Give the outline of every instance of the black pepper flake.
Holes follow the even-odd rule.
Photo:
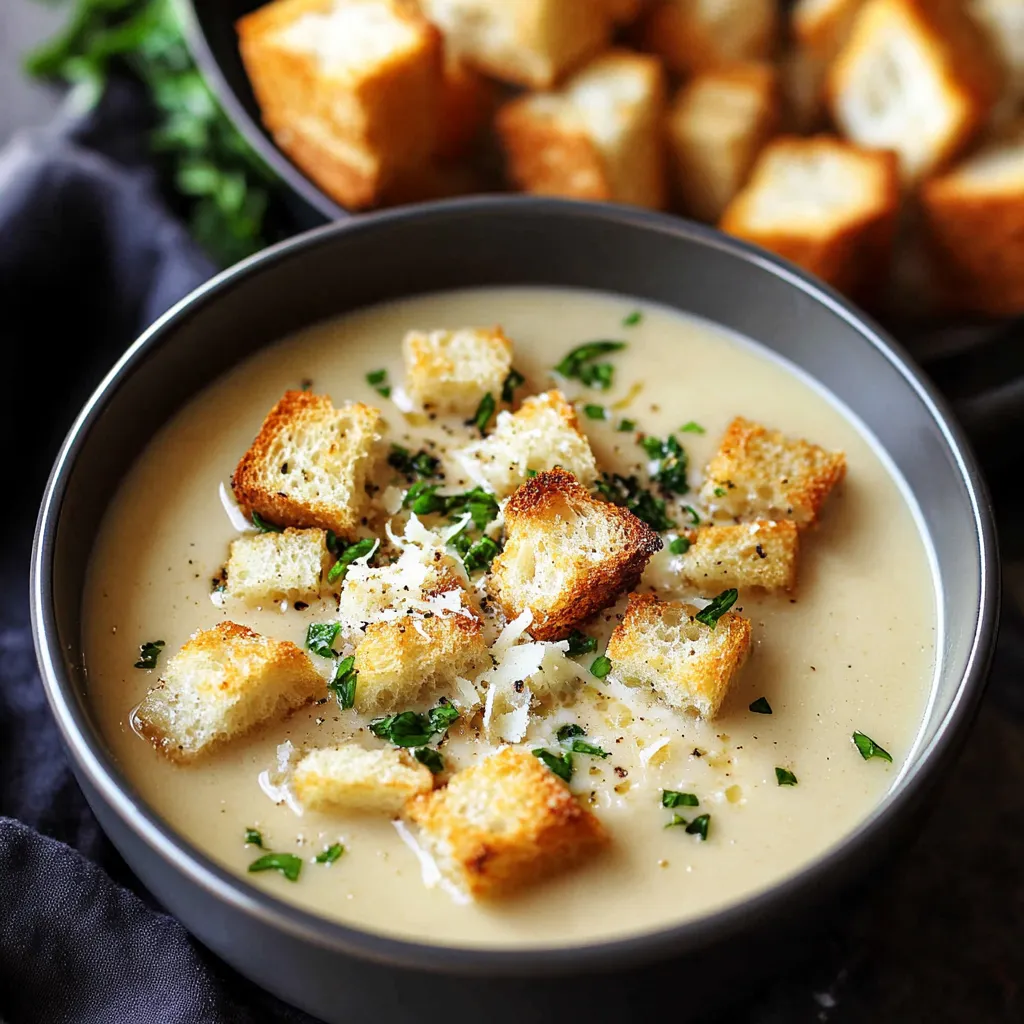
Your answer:
[[[765,559],[767,556],[760,544],[758,544],[755,549],[758,555],[761,559]]]
[[[524,688],[524,683],[521,679],[514,682],[514,689],[516,693],[522,693]]]
[[[628,775],[628,771],[624,767],[618,766],[614,766],[614,771],[616,775],[620,778],[624,778]]]
[[[692,752],[692,756],[698,757],[702,757],[706,752],[699,748],[695,747]]]
[[[293,606],[295,611],[300,611],[304,610],[309,607],[308,603],[301,601],[296,601]]]

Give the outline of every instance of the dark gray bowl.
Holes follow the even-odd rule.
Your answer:
[[[90,804],[123,857],[159,900],[208,946],[257,983],[331,1021],[463,1019],[560,1019],[579,982],[566,989],[557,976],[586,971],[590,1020],[636,1012],[664,991],[664,979],[637,971],[658,958],[676,957],[679,976],[729,984],[773,962],[763,950],[791,951],[781,935],[805,936],[826,897],[880,862],[912,828],[925,797],[962,740],[981,696],[994,640],[998,608],[998,566],[989,507],[972,457],[939,401],[898,349],[846,303],[799,272],[737,241],[680,220],[609,206],[509,197],[411,207],[322,228],[256,256],[204,286],[159,321],[121,359],[84,409],[59,454],[41,508],[32,565],[31,600],[37,650],[47,694]],[[918,503],[935,552],[941,589],[940,673],[920,752],[884,803],[835,849],[782,885],[705,918],[644,936],[584,947],[516,952],[457,950],[395,940],[328,922],[279,901],[212,863],[142,806],[100,738],[87,706],[79,640],[83,576],[98,523],[119,480],[157,429],[200,388],[254,351],[314,321],[395,297],[456,287],[531,283],[609,290],[676,307],[757,339],[818,379],[862,419],[902,473]],[[423,971],[462,975],[455,981],[427,977]]]

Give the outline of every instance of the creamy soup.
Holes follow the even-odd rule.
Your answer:
[[[97,539],[86,590],[84,642],[90,699],[110,748],[142,800],[198,848],[254,885],[317,914],[389,935],[459,946],[517,947],[578,944],[669,926],[732,904],[797,872],[855,828],[894,785],[914,749],[931,690],[937,646],[937,601],[929,552],[903,486],[863,429],[821,389],[755,344],[678,313],[605,294],[525,288],[444,293],[374,308],[305,330],[257,354],[208,387],[177,414],[148,446],[116,493]],[[632,433],[616,429],[624,417],[659,438],[675,432],[689,454],[692,503],[705,465],[729,421],[738,414],[847,455],[848,476],[829,498],[819,526],[803,536],[797,593],[741,596],[736,608],[753,623],[752,654],[713,723],[657,707],[648,712],[609,693],[609,680],[592,679],[554,719],[580,722],[610,758],[578,757],[571,786],[603,821],[612,838],[609,849],[576,869],[498,902],[458,903],[440,886],[426,886],[419,859],[386,816],[302,814],[270,799],[259,781],[285,740],[303,749],[368,736],[365,720],[331,700],[311,705],[186,766],[172,765],[132,729],[132,712],[160,674],[134,668],[142,642],[165,640],[164,660],[197,630],[230,619],[303,647],[309,623],[329,620],[337,602],[327,598],[308,607],[247,607],[210,591],[241,524],[229,498],[231,472],[283,390],[311,381],[314,391],[380,406],[387,421],[386,439],[417,450],[430,438],[441,453],[470,439],[472,428],[408,415],[366,382],[367,373],[385,368],[393,385],[402,382],[400,342],[407,329],[501,324],[515,345],[514,364],[536,392],[552,386],[549,370],[570,348],[593,338],[622,338],[629,346],[612,357],[616,376],[609,392],[578,387],[569,397],[610,408],[608,421],[579,417],[602,470],[645,474],[648,460]],[[301,855],[305,863],[296,883],[275,872],[245,874],[260,851],[244,844],[246,828],[258,828],[268,849]],[[697,794],[700,806],[679,811],[709,814],[707,840],[667,824],[674,813],[660,804],[663,789]],[[670,530],[640,584],[668,598],[691,597],[675,580]],[[466,766],[480,753],[461,721],[444,747],[450,767]],[[891,752],[892,762],[862,759],[850,736],[857,729]],[[585,627],[603,649],[624,600]],[[317,864],[314,856],[339,841],[346,852],[332,864]],[[537,720],[527,738],[550,737],[551,721]],[[748,707],[763,696],[774,713],[754,714]],[[776,767],[793,773],[797,785],[779,785]],[[452,472],[445,485],[460,490],[466,483]],[[679,430],[692,421],[706,432]]]

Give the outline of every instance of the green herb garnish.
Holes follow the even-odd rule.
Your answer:
[[[335,555],[339,554],[345,548],[345,543],[339,539],[333,530],[327,529],[325,542],[329,552]]]
[[[669,545],[669,549],[672,554],[680,555],[686,553],[692,544],[689,539],[683,536],[680,536],[673,539]]]
[[[699,514],[689,505],[683,505],[683,511],[686,512],[691,521],[692,525],[699,525],[701,520]]]
[[[388,373],[386,369],[380,369],[366,373],[366,381],[382,397],[389,398],[391,394],[391,387],[388,381]]]
[[[348,568],[353,562],[371,553],[374,549],[376,542],[373,538],[364,538],[343,549],[335,562],[331,567],[327,576],[327,581],[330,585],[344,578]]]
[[[345,847],[339,842],[329,846],[314,858],[316,863],[321,864],[333,864],[342,856],[345,851]]]
[[[592,652],[597,649],[597,639],[578,630],[573,630],[567,638],[569,645],[567,652],[568,656],[576,656]]]
[[[483,569],[487,569],[495,557],[499,554],[501,549],[498,543],[489,537],[483,537],[469,547],[463,557],[463,563],[468,573]]]
[[[580,753],[602,758],[606,758],[610,756],[610,752],[604,750],[598,746],[590,743],[584,739],[576,738],[572,740],[570,750],[574,753]]]
[[[605,500],[626,508],[658,532],[672,529],[676,524],[666,515],[666,503],[641,487],[635,476],[624,477],[617,474],[610,475],[605,472],[594,487]]]
[[[883,748],[865,734],[855,731],[851,737],[863,759],[867,760],[876,757],[892,763],[892,756]]]
[[[294,882],[298,880],[302,866],[302,860],[297,856],[285,853],[266,853],[248,866],[248,872],[260,872],[268,870],[277,870],[290,881]]]
[[[629,419],[622,419],[616,428],[618,432],[633,432],[636,428],[636,421]]]
[[[678,814],[673,814],[670,820],[666,823],[664,827],[667,828],[681,826],[688,826],[689,822],[684,818]]]
[[[140,660],[133,664],[136,669],[146,669],[151,670],[156,668],[157,661],[162,649],[165,645],[165,641],[160,640],[143,643],[140,647]]]
[[[694,421],[691,420],[679,428],[680,432],[689,433],[702,434],[706,433],[706,429]]]
[[[604,406],[597,404],[591,404],[589,403],[584,405],[583,410],[588,419],[602,421],[608,419],[607,410]]]
[[[590,672],[598,678],[605,678],[611,670],[612,664],[609,658],[603,655],[599,655],[592,663],[590,667]]]
[[[514,391],[525,382],[525,377],[513,368],[511,368],[502,385],[501,394],[501,400],[505,403],[512,403],[514,396]]]
[[[630,327],[639,324],[643,318],[643,314],[640,310],[635,310],[625,317],[622,322],[622,327]]]
[[[282,527],[269,522],[262,517],[256,510],[252,510],[251,517],[253,524],[259,532],[264,533],[274,532],[277,533],[284,532]]]
[[[749,710],[754,713],[760,714],[771,715],[773,712],[768,700],[762,696],[752,702],[749,706]]]
[[[351,709],[354,705],[358,675],[358,671],[354,669],[354,655],[350,655],[339,662],[336,668],[334,677],[327,685],[328,690],[334,693],[340,707],[344,710]]]
[[[778,786],[793,786],[797,785],[797,779],[794,773],[784,768],[776,766],[775,771]]]
[[[425,746],[416,748],[413,752],[415,759],[426,767],[434,774],[442,773],[445,769],[444,759],[440,752],[430,747]]]
[[[696,817],[686,828],[686,833],[698,835],[702,841],[706,840],[708,834],[710,818],[710,814],[703,814]]]
[[[409,478],[437,476],[440,464],[440,460],[422,449],[413,455],[408,449],[393,443],[387,459],[388,464]]]
[[[738,591],[733,588],[724,591],[715,598],[703,609],[694,616],[696,620],[714,629],[717,625],[718,620],[731,608],[738,598]]]
[[[681,806],[698,806],[699,801],[695,794],[669,790],[662,790],[661,805],[667,808],[673,808]]]
[[[679,494],[686,493],[689,489],[687,478],[688,456],[673,434],[664,441],[650,435],[645,435],[640,443],[650,458],[658,462],[657,468],[652,474],[652,479],[668,492]]]
[[[544,749],[535,749],[532,753],[537,757],[555,774],[567,783],[571,781],[573,770],[572,757],[570,753],[559,755],[550,752]]]
[[[578,723],[566,723],[559,727],[555,734],[559,742],[564,742],[572,738],[585,735],[585,731]]]
[[[568,379],[578,379],[587,386],[607,390],[612,384],[614,369],[611,363],[593,363],[600,356],[623,349],[627,346],[624,341],[600,340],[581,345],[571,351],[555,368],[555,372]]]
[[[244,841],[245,845],[255,846],[260,848],[264,848],[263,839],[262,835],[260,831],[250,827],[245,828],[245,837]]]
[[[341,628],[341,623],[311,623],[307,628],[306,647],[310,652],[325,658],[333,658],[336,653],[331,647]]]
[[[401,747],[420,747],[429,744],[436,735],[444,733],[459,716],[458,710],[451,703],[442,703],[423,714],[411,711],[407,711],[371,721],[369,727],[374,735]]]
[[[713,495],[716,497],[724,497],[726,493],[726,489],[720,486],[716,486],[713,491]]]
[[[472,419],[468,421],[466,425],[476,427],[482,436],[485,434],[486,428],[495,411],[496,405],[493,395],[488,391],[482,398]]]

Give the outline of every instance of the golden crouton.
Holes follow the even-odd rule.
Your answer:
[[[564,72],[607,45],[612,26],[608,12],[591,0],[421,0],[420,5],[426,15],[444,34],[447,50],[487,74],[500,80],[537,89],[550,88]]]
[[[800,44],[824,61],[829,61],[835,56],[849,33],[856,15],[865,0],[797,0],[792,12],[792,25],[794,33]]]
[[[607,843],[607,836],[599,820],[575,798],[566,785],[527,750],[506,747],[482,761],[455,774],[446,787],[410,801],[404,813],[419,829],[419,843],[432,857],[444,878],[462,893],[473,898],[494,898],[572,867]]]
[[[487,587],[510,620],[529,609],[533,617],[530,631],[537,640],[557,640],[609,604],[637,582],[651,556],[662,547],[660,538],[648,525],[627,510],[592,497],[572,474],[557,468],[530,479],[511,496],[505,507],[505,543],[503,551],[494,559]]]
[[[923,184],[922,197],[925,239],[941,286],[950,304],[962,311],[991,316],[1010,316],[1024,313],[1024,120],[1020,120],[1004,135],[995,139],[948,172]]]
[[[701,220],[717,223],[727,205],[743,185],[758,153],[776,130],[779,118],[777,75],[772,66],[751,64],[707,71],[694,76],[678,93],[668,118],[668,137],[674,165],[676,189],[685,212]]]
[[[657,59],[627,51],[617,50],[602,54],[568,80],[559,92],[530,94],[508,102],[498,113],[497,129],[508,158],[508,177],[517,188],[533,193],[618,202],[660,209],[666,202],[663,127],[665,88],[663,69]]]
[[[850,296],[866,301],[874,297],[884,280],[890,257],[899,209],[899,186],[895,156],[888,152],[864,150],[833,137],[821,135],[809,138],[779,137],[768,144],[758,157],[748,182],[728,206],[720,223],[722,230],[762,246],[794,262]]]
[[[322,812],[368,811],[396,815],[407,800],[421,793],[429,793],[433,788],[433,777],[429,769],[415,761],[407,751],[392,747],[367,750],[352,741],[335,747],[312,750],[304,755],[295,766],[291,779],[291,790],[304,809]]]
[[[377,409],[353,402],[336,409],[329,398],[302,391],[288,391],[267,416],[259,433],[236,467],[231,483],[239,505],[248,516],[255,512],[263,519],[278,526],[319,527],[349,538],[357,526],[367,501],[364,483],[378,437],[382,417]]]
[[[268,532],[240,537],[231,542],[229,559],[226,568],[226,591],[228,595],[251,603],[306,600],[316,597],[329,566],[330,558],[326,543],[326,532],[320,529],[300,530],[289,528],[280,533]]]
[[[948,162],[968,144],[989,113],[1001,90],[1003,75],[998,59],[980,27],[971,19],[961,0],[867,0],[855,17],[851,31],[829,71],[828,94],[833,117],[842,134],[863,147],[894,150],[899,156],[902,175],[908,182],[924,178]]]
[[[527,398],[515,414],[505,411],[499,413],[492,434],[480,441],[471,443],[454,454],[457,460],[472,481],[501,497],[508,495],[528,479],[530,474],[558,466],[572,473],[586,486],[598,478],[596,463],[587,438],[580,430],[574,410],[559,390]]]
[[[208,630],[198,631],[167,663],[158,685],[151,689],[136,711],[135,719],[141,732],[167,757],[178,762],[189,762],[209,748],[239,737],[264,722],[283,715],[326,691],[324,681],[303,651],[291,643],[270,640],[244,626],[225,621]]]
[[[467,156],[488,120],[496,101],[496,90],[493,83],[457,57],[448,56],[445,62],[440,99],[440,108],[436,157],[443,161],[453,161]]]
[[[713,719],[720,709],[730,685],[744,664],[750,649],[751,626],[748,620],[732,612],[723,613],[713,628],[695,619],[699,608],[688,604],[661,601],[653,595],[631,594],[625,617],[612,634],[606,649],[614,673],[624,682],[635,685],[648,685],[669,705],[680,710],[695,709],[702,718]]]
[[[496,401],[499,397],[503,383],[510,370],[513,352],[512,344],[500,328],[467,328],[453,330],[409,331],[403,341],[403,353],[406,375],[406,390],[414,400],[432,411],[472,416],[483,396],[489,392]]]
[[[778,22],[777,0],[663,0],[655,4],[644,20],[643,47],[663,58],[670,69],[678,74],[688,74],[735,63],[768,59],[773,53]]]
[[[442,44],[440,34],[404,0],[274,0],[238,21],[241,53],[266,126],[282,150],[340,204],[357,210],[378,203],[393,180],[430,160],[435,148],[442,74]]]
[[[456,677],[470,678],[490,662],[480,619],[470,609],[460,613],[412,614],[391,620],[371,623],[356,648],[354,668],[359,672],[355,695],[355,707],[362,712],[404,710],[409,706],[455,686]]]
[[[999,55],[1007,72],[1004,92],[997,104],[996,113],[1010,117],[1016,112],[1024,98],[1024,4],[1019,0],[969,0],[969,10],[986,32],[992,47]]]
[[[693,587],[703,596],[712,597],[729,588],[761,588],[765,590],[793,590],[796,584],[799,531],[794,522],[762,520],[751,523],[703,526],[685,533],[691,545],[681,559],[680,574],[681,580]]]
[[[804,440],[786,438],[781,432],[771,431],[756,423],[737,417],[729,426],[716,453],[707,467],[707,476],[699,495],[711,514],[733,517],[779,520],[789,519],[802,526],[814,524],[830,491],[845,477],[846,461],[843,452],[830,452]]]

